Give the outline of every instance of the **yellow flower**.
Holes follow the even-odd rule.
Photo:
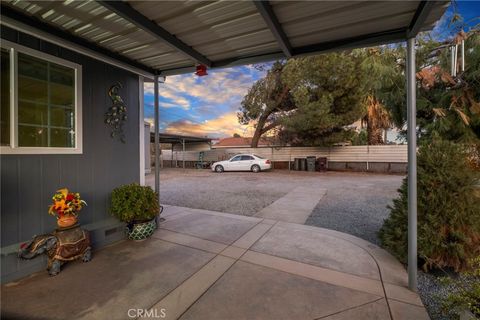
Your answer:
[[[61,214],[71,214],[76,215],[82,208],[87,203],[83,200],[81,200],[79,193],[69,193],[68,188],[63,188],[58,190],[52,198],[53,204],[49,206],[48,213],[52,215]]]
[[[57,190],[57,193],[61,193],[65,199],[65,197],[66,197],[68,193],[68,189],[66,188],[61,189]]]
[[[62,200],[56,202],[56,208],[62,211],[64,211],[70,207],[64,202],[66,201],[62,199]]]

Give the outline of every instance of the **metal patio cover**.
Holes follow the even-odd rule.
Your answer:
[[[2,1],[2,23],[14,21],[76,44],[151,74],[164,75],[192,72],[197,64],[203,64],[211,68],[225,67],[317,53],[347,48],[360,47],[403,41],[423,30],[431,29],[433,25],[444,13],[449,1],[432,2],[428,1],[122,1]]]

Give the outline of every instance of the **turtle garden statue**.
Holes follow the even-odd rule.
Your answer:
[[[91,251],[89,235],[88,231],[83,230],[77,225],[69,228],[60,228],[54,231],[53,233],[34,236],[32,240],[22,244],[19,250],[18,257],[24,259],[31,259],[37,256],[45,253],[48,257],[48,263],[47,270],[50,276],[55,276],[60,272],[62,264],[66,262],[82,258],[83,262],[87,262],[91,260]]]

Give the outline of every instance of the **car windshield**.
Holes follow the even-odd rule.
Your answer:
[[[255,154],[254,155],[254,156],[260,159],[264,159],[264,158]]]

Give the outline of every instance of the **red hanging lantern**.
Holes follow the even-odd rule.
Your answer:
[[[207,66],[203,65],[198,65],[196,66],[196,70],[195,74],[200,77],[203,76],[204,76],[208,75],[207,70]]]

